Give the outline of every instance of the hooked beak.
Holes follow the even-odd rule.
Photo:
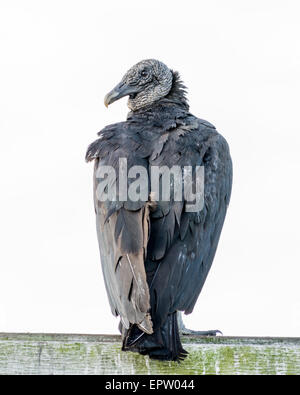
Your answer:
[[[130,86],[123,82],[120,82],[117,86],[106,95],[104,99],[104,103],[106,107],[114,102],[119,99],[125,96],[130,95],[137,93],[136,87],[134,87]]]

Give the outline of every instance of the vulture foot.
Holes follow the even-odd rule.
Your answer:
[[[218,334],[223,335],[223,333],[219,330],[215,330],[199,331],[193,330],[186,328],[183,322],[181,312],[177,312],[178,325],[179,329],[180,335],[189,335],[208,336],[217,336]]]

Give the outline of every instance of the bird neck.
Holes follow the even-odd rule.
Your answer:
[[[166,110],[175,106],[176,107],[188,112],[189,108],[188,101],[186,97],[187,91],[186,93],[186,88],[181,80],[178,72],[172,72],[173,76],[172,86],[168,94],[156,101],[135,110],[133,110],[129,113],[129,117],[136,115],[142,114],[146,113],[150,111],[151,112],[157,110],[161,111],[163,106]]]
[[[163,102],[170,102],[175,104],[183,108],[188,111],[189,109],[188,100],[186,96],[187,92],[187,88],[186,87],[183,83],[178,72],[174,71],[172,71],[173,77],[172,85],[171,89],[168,94],[163,98],[160,100]]]

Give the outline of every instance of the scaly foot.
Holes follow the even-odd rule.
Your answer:
[[[178,311],[177,314],[178,325],[179,329],[179,333],[182,335],[189,335],[208,336],[217,336],[218,334],[222,335],[222,332],[219,330],[213,330],[201,331],[197,331],[186,328],[183,322],[182,315],[182,313]]]

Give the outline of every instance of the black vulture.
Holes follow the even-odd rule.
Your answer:
[[[125,96],[129,96],[128,105],[130,110],[126,121],[107,126],[98,133],[99,138],[88,147],[86,161],[94,161],[94,202],[101,261],[105,284],[112,312],[116,316],[120,316],[120,329],[122,336],[122,350],[138,352],[151,358],[163,360],[182,360],[187,354],[181,344],[177,316],[177,312],[191,313],[203,286],[214,258],[230,198],[232,181],[232,165],[228,144],[212,124],[190,114],[185,88],[178,74],[158,60],[148,59],[135,64],[124,76],[119,84],[105,96],[104,102],[106,106]],[[170,199],[160,195],[164,180],[163,171],[159,175],[159,187],[155,196],[152,189],[152,168],[172,169],[174,165],[180,168],[180,181],[185,179],[185,168],[192,169],[190,179],[192,191],[196,192],[193,196],[197,198],[196,177],[196,168],[202,168],[204,183],[202,207],[194,210],[187,209],[189,202],[185,195],[181,199],[175,199],[175,174],[170,176]],[[127,172],[136,166],[143,169],[143,183],[136,187],[137,179]],[[139,198],[121,196],[121,182],[126,191],[135,188]],[[217,331],[208,331],[201,334],[215,334]]]

